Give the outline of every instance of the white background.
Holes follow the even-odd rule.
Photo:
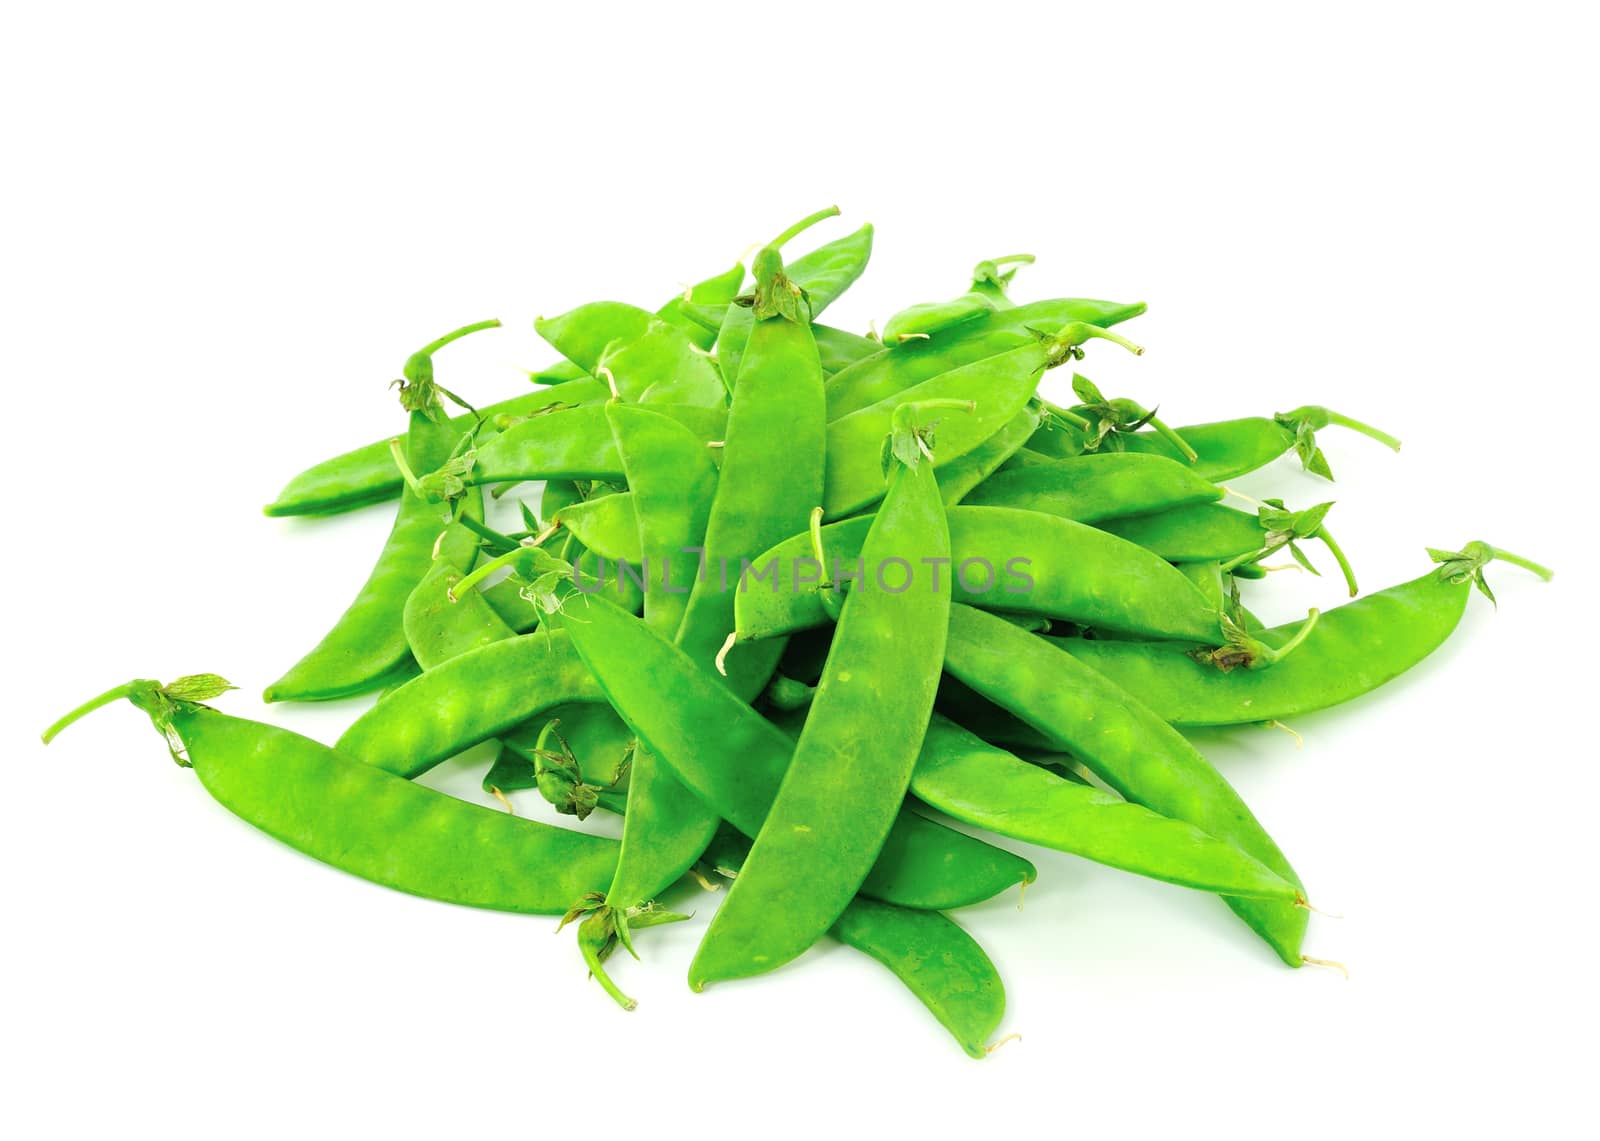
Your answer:
[[[152,1127],[169,1136],[590,1130],[801,1134],[840,1126],[986,1134],[1316,1136],[1378,1126],[1569,1131],[1593,1006],[1593,492],[1596,266],[1592,35],[1571,6],[1136,6],[1113,19],[1098,5],[611,5],[34,6],[5,20],[4,306],[10,418],[4,788],[0,816],[7,907],[1,1117],[27,1137]],[[97,714],[45,752],[36,731],[61,709],[125,678],[216,669],[245,687],[220,704],[331,740],[364,703],[264,709],[256,694],[321,634],[362,580],[388,525],[384,508],[319,522],[265,520],[258,509],[296,469],[401,425],[388,384],[409,352],[445,329],[495,314],[511,326],[440,354],[441,381],[485,401],[516,392],[519,369],[547,363],[530,319],[600,297],[653,305],[814,208],[837,200],[846,215],[816,241],[869,219],[880,227],[872,268],[827,319],[860,330],[908,302],[958,293],[979,257],[1029,250],[1015,295],[1144,298],[1143,360],[1095,344],[1082,370],[1181,424],[1323,402],[1402,435],[1401,456],[1333,430],[1323,440],[1340,482],[1330,490],[1285,461],[1239,486],[1305,503],[1337,498],[1330,521],[1371,589],[1422,573],[1423,548],[1483,538],[1555,565],[1554,584],[1493,567],[1499,612],[1477,597],[1451,645],[1379,696],[1296,723],[1307,745],[1261,729],[1198,738],[1292,855],[1320,907],[1306,949],[1350,964],[1351,976],[1285,969],[1213,900],[1046,853],[1021,913],[1013,895],[962,914],[1006,974],[1013,1044],[975,1063],[880,969],[836,947],[762,980],[689,994],[683,971],[714,900],[681,894],[696,921],[653,934],[617,975],[642,1005],[625,1016],[587,982],[571,939],[543,919],[476,913],[384,891],[293,854],[217,808],[127,706]],[[1252,599],[1272,619],[1338,601],[1337,582],[1280,575]],[[470,796],[478,770],[458,764],[429,779]]]

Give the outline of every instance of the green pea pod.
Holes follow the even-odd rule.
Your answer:
[[[604,301],[586,304],[559,316],[535,320],[535,330],[559,352],[592,376],[608,375],[617,392],[629,401],[674,403],[708,407],[720,406],[726,398],[716,366],[683,329],[644,310],[621,302]]]
[[[857,279],[865,269],[872,249],[873,227],[867,223],[851,234],[824,245],[790,263],[785,269],[789,280],[803,292],[807,303],[807,320],[813,321]],[[735,304],[729,308],[716,342],[715,354],[729,388],[739,374],[747,341],[756,319],[751,309]],[[785,239],[781,236],[772,246],[781,247]]]
[[[862,557],[870,568],[894,562],[907,570],[899,589],[856,588],[846,598],[824,672],[790,765],[738,880],[712,921],[690,968],[690,986],[700,991],[707,983],[765,973],[801,955],[835,923],[873,866],[898,815],[933,707],[939,676],[950,596],[950,575],[940,579],[924,560],[949,558],[950,539],[933,463],[913,450],[909,464],[897,448],[891,464],[887,495],[865,538]]]
[[[1106,328],[1144,313],[1144,303],[1125,303],[1069,298],[1040,301],[993,312],[965,325],[950,336],[931,340],[911,339],[837,372],[827,384],[828,419],[835,420],[877,403],[936,376],[1037,342],[1041,333],[1054,334],[1077,322]]]
[[[220,692],[215,684],[196,691],[188,683],[216,681],[208,676],[180,680],[165,688],[152,681],[136,681],[105,694],[63,718],[46,733],[46,742],[80,715],[122,696],[149,714],[181,765],[191,766],[207,790],[225,808],[267,834],[316,859],[362,878],[419,896],[475,907],[535,914],[562,914],[572,899],[609,881],[619,851],[616,841],[547,825],[468,803],[396,777],[287,730],[221,714],[197,702]]]
[[[995,311],[995,305],[991,299],[979,293],[970,292],[945,301],[920,303],[899,311],[889,318],[883,330],[883,343],[890,346],[915,338],[924,338],[956,328]]]
[[[841,370],[882,350],[883,346],[878,340],[820,324],[812,324],[812,330],[822,372],[825,378],[832,376]]]
[[[579,782],[594,792],[597,805],[618,813],[623,812],[636,739],[624,723],[604,703],[573,703],[551,707],[534,720],[504,735],[497,759],[482,781],[485,791],[509,792],[540,787],[539,776],[545,753],[555,748],[570,754]],[[572,814],[571,797],[547,798],[559,809]]]
[[[619,579],[625,574],[635,575],[642,587],[646,554],[640,539],[638,516],[632,493],[624,492],[587,499],[561,509],[550,522],[565,529],[587,549],[617,565],[611,569]],[[631,564],[628,568],[622,568],[621,563]]]
[[[1312,636],[1298,650],[1267,670],[1224,673],[1194,660],[1182,647],[1053,638],[1054,644],[1116,685],[1135,694],[1157,717],[1177,726],[1241,724],[1286,719],[1339,704],[1368,693],[1410,669],[1442,645],[1459,624],[1472,587],[1489,561],[1499,558],[1547,577],[1546,568],[1477,542],[1449,562],[1417,578],[1334,608],[1321,616]],[[1261,632],[1260,640],[1277,647],[1296,635],[1295,627],[1285,626]]]
[[[1110,533],[1137,544],[1174,563],[1221,562],[1258,549],[1262,546],[1265,532],[1258,515],[1211,503],[1195,503],[1171,508],[1150,514],[1100,520],[1096,525]]]
[[[1212,642],[1223,640],[1216,611],[1183,575],[1160,557],[1098,529],[1063,518],[1012,509],[962,506],[948,509],[952,562],[943,568],[958,601],[989,608],[1063,619],[1147,637]],[[757,557],[736,598],[736,627],[740,639],[759,639],[824,625],[832,620],[822,580],[837,581],[873,567],[862,548],[873,517],[857,517],[821,529],[822,562],[818,561],[810,534],[793,537]]]
[[[484,646],[446,661],[385,695],[345,731],[336,746],[340,752],[400,776],[413,779],[446,759],[532,719],[560,703],[605,700],[563,632],[542,630]]]
[[[645,619],[669,637],[675,634],[685,611],[691,586],[699,574],[699,554],[718,477],[709,448],[681,425],[647,408],[614,402],[604,407],[634,500],[645,572]]]
[[[702,669],[680,649],[606,599],[588,596],[574,601],[566,630],[613,706],[635,732],[688,788],[748,837],[758,832],[783,780],[793,749],[786,735]],[[943,910],[976,902],[1034,877],[1033,867],[1018,857],[903,810],[861,891],[884,901],[917,908]]]
[[[523,421],[496,436],[476,451],[474,465],[466,481],[479,485],[554,478],[559,479],[621,481],[625,473],[604,403],[559,410]],[[726,414],[723,409],[659,403],[650,405],[651,412],[675,421],[694,437],[703,451],[706,441],[720,440],[725,430]]]
[[[1191,824],[1218,840],[1235,845],[1296,888],[1304,890],[1292,867],[1231,786],[1190,743],[1128,692],[1048,642],[997,617],[957,604],[952,608],[944,669],[961,681],[1047,736],[1056,746],[1067,751],[1124,798],[1162,815]],[[1305,906],[1225,895],[1226,903],[1292,967],[1302,965],[1301,945],[1309,913]]]
[[[274,517],[330,514],[397,498],[405,484],[394,462],[388,438],[317,464],[291,479],[275,500],[263,509],[266,515]],[[478,409],[483,421],[492,424],[497,417],[526,417],[550,406],[597,399],[605,393],[604,386],[588,377],[528,393]],[[471,430],[477,418],[469,414],[451,418],[450,425],[457,438]]]
[[[439,531],[453,516],[409,487],[400,500],[394,525],[374,567],[358,595],[322,641],[265,691],[265,701],[330,699],[373,691],[409,657],[402,620],[405,599],[430,568],[437,548],[460,544],[470,550],[473,536],[453,527],[440,540]],[[429,344],[408,358],[400,386],[401,404],[410,413],[402,470],[431,472],[453,457],[461,440],[443,411],[442,390],[435,381],[432,354],[460,338],[501,324],[494,319],[459,328]],[[481,499],[469,491],[458,510],[481,517]],[[458,561],[460,554],[450,554],[449,561]],[[396,442],[395,458],[402,455]]]
[[[1004,1014],[1005,1000],[1003,985],[995,966],[979,945],[953,921],[936,912],[908,909],[857,896],[845,909],[828,934],[886,966],[950,1032],[969,1057],[982,1058]],[[735,833],[714,847],[713,867],[719,874],[735,878],[748,851],[748,842]]]
[[[1221,841],[1189,823],[1163,816],[1089,785],[1070,781],[990,744],[945,718],[933,717],[910,783],[910,791],[924,802],[955,819],[1005,837],[1079,855],[1107,865],[1177,885],[1216,893],[1293,902],[1304,899],[1297,888],[1231,843]]]
[[[315,465],[290,481],[276,501],[265,509],[268,516],[331,513],[397,497],[403,485],[389,451],[387,438]],[[545,389],[480,409],[486,421],[500,415],[525,416],[553,403],[573,405],[604,398],[609,392],[604,385],[566,360],[532,376],[536,383],[550,385]],[[682,329],[699,348],[709,349],[715,340],[683,317],[682,308],[689,303],[726,305],[737,295],[745,274],[741,264],[696,284],[686,293],[670,300],[656,312],[662,319]],[[453,422],[461,435],[473,425],[472,417],[458,417]]]
[[[1195,473],[1189,466],[1165,457],[1127,453],[1106,453],[1063,459],[1042,459],[996,472],[962,499],[963,505],[1008,507],[1042,512],[1087,523],[1222,499],[1225,490]]]
[[[514,636],[514,632],[480,593],[468,592],[458,600],[452,598],[450,592],[463,578],[463,568],[469,564],[472,550],[467,547],[467,558],[454,562],[447,558],[437,559],[406,600],[402,624],[412,655],[424,670],[432,669],[454,657],[485,645]]]
[[[1042,412],[1030,402],[990,438],[963,456],[945,465],[940,470],[941,493],[947,506],[959,503],[975,488],[982,484],[1002,465],[1024,446],[1039,424]]]

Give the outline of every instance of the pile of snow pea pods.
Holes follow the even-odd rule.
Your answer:
[[[909,306],[864,336],[822,323],[825,311],[866,269],[874,235],[868,225],[792,258],[790,244],[839,212],[831,207],[795,223],[752,256],[652,310],[601,300],[533,323],[562,359],[509,399],[485,405],[438,382],[434,360],[455,340],[499,327],[494,319],[459,328],[410,355],[396,384],[405,431],[312,466],[290,480],[265,513],[317,517],[359,508],[393,512],[393,528],[348,609],[323,639],[264,691],[268,702],[379,696],[331,745],[209,707],[230,685],[215,674],[121,684],[61,718],[44,736],[121,697],[143,710],[217,801],[251,824],[329,864],[399,890],[465,905],[561,917],[596,983],[628,1010],[611,953],[647,954],[646,929],[686,918],[667,904],[694,885],[724,891],[687,972],[693,989],[774,971],[831,937],[879,961],[975,1056],[991,1048],[1005,1000],[991,959],[951,913],[1032,881],[1031,844],[1217,896],[1289,967],[1302,966],[1309,897],[1283,849],[1180,728],[1271,723],[1360,697],[1420,662],[1452,634],[1491,560],[1551,572],[1483,542],[1428,553],[1418,578],[1360,597],[1351,563],[1328,529],[1329,505],[1244,500],[1222,482],[1292,454],[1314,475],[1333,479],[1318,433],[1339,426],[1398,450],[1386,432],[1318,405],[1251,419],[1171,426],[1139,400],[1105,394],[1075,367],[1092,354],[1142,351],[1117,330],[1145,306],[1078,297],[1014,302],[1012,283],[1028,254],[981,261],[957,297]],[[1313,569],[1312,554],[1336,565],[1355,601],[1268,628],[1242,604],[1240,581],[1261,581],[1277,559]],[[431,768],[486,743],[481,805],[414,783]],[[1040,381],[1065,366],[1073,402],[1047,401]],[[513,793],[548,802],[539,821],[512,806]],[[621,840],[591,828],[596,813],[621,816]]]

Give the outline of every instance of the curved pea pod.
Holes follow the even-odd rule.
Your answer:
[[[663,402],[709,407],[721,406],[727,397],[715,364],[682,328],[638,307],[619,302],[605,301],[586,304],[559,316],[535,320],[535,330],[561,354],[591,375],[609,374],[622,397],[633,402]]]
[[[288,730],[230,716],[173,695],[174,688],[147,681],[131,683],[96,700],[100,705],[113,696],[126,696],[150,715],[171,746],[182,746],[174,758],[192,768],[210,794],[225,808],[260,830],[315,859],[371,881],[419,896],[475,907],[535,914],[561,914],[576,896],[608,882],[619,853],[616,841],[534,822],[459,800],[398,778]],[[71,714],[48,733],[52,736],[75,716]]]
[[[621,492],[587,499],[563,508],[550,521],[564,528],[588,550],[603,559],[616,563],[626,562],[636,569],[644,563],[644,553],[640,538],[637,512],[631,492]],[[620,574],[620,568],[613,568]]]
[[[1004,986],[994,964],[975,940],[950,919],[937,912],[902,908],[858,895],[845,909],[828,934],[877,961],[891,971],[940,1022],[969,1056],[981,1059],[1005,1012]],[[741,867],[749,844],[738,836],[721,840],[708,855],[717,873],[734,878]]]
[[[1324,612],[1306,643],[1268,670],[1224,673],[1194,660],[1180,647],[1051,638],[1055,645],[1118,686],[1138,695],[1141,702],[1165,722],[1185,726],[1237,724],[1285,719],[1336,705],[1368,693],[1410,669],[1442,645],[1459,624],[1471,589],[1489,558],[1516,559],[1484,544],[1472,544],[1463,558],[1408,581]],[[1260,640],[1275,647],[1288,641],[1297,630],[1293,625],[1261,631]],[[1546,570],[1519,559],[1515,563],[1544,576]]]
[[[948,300],[915,304],[894,314],[886,322],[883,333],[883,344],[892,346],[902,341],[946,331],[995,311],[996,307],[993,301],[981,294],[970,292]]]
[[[1260,549],[1266,534],[1258,515],[1212,503],[1195,503],[1150,514],[1100,520],[1096,525],[1102,529],[1145,548],[1171,562],[1180,563],[1220,562]]]
[[[822,324],[813,324],[811,328],[819,358],[819,363],[824,377],[830,377],[841,370],[882,350],[883,346],[880,341]]]
[[[1104,453],[1065,459],[1042,459],[996,472],[962,499],[963,505],[1017,508],[1046,513],[1086,523],[1220,500],[1225,491],[1194,472],[1189,466],[1164,457],[1131,453]]]
[[[814,322],[864,271],[871,254],[874,232],[871,224],[865,224],[851,234],[826,244],[787,264],[785,271],[789,280],[804,290],[808,304],[809,319]],[[750,309],[737,304],[728,309],[716,343],[715,354],[725,380],[730,387],[740,371],[746,344],[755,319]]]
[[[577,601],[566,625],[575,645],[593,669],[614,709],[685,785],[746,836],[754,836],[760,830],[790,762],[793,746],[785,734],[698,666],[683,651],[605,599],[590,597],[586,606]],[[940,911],[977,902],[1035,877],[1033,866],[1017,856],[902,810],[861,890],[868,895],[904,906]]]
[[[1050,643],[995,616],[958,604],[952,607],[945,665],[947,672],[1047,736],[1127,800],[1172,819],[1189,823],[1219,840],[1233,844],[1299,890],[1303,887],[1285,857],[1229,784],[1191,744],[1131,694]],[[1304,963],[1300,947],[1309,914],[1306,908],[1296,904],[1223,895],[1228,905],[1292,967]]]
[[[505,430],[476,450],[474,467],[465,480],[476,485],[546,479],[621,481],[625,473],[604,403],[559,410],[525,420]],[[721,439],[726,425],[726,409],[658,403],[649,405],[651,411],[678,423],[700,443]]]
[[[864,582],[845,597],[829,655],[790,763],[741,874],[713,918],[690,967],[690,985],[698,991],[708,983],[763,974],[801,956],[834,924],[873,867],[898,816],[936,697],[950,597],[950,577],[937,575],[937,560],[950,557],[950,537],[933,463],[913,449],[909,463],[897,449],[889,463],[888,492],[864,539],[863,559],[874,568],[895,560],[907,573],[898,589],[877,589]]]
[[[700,349],[710,350],[714,343],[718,325],[714,324],[708,328],[697,321],[694,310],[724,307],[739,295],[746,273],[743,263],[737,262],[727,270],[696,284],[683,294],[676,296],[656,311],[656,315],[665,321],[682,329]]]
[[[833,421],[874,404],[950,370],[991,358],[1037,341],[1039,331],[1050,335],[1077,321],[1106,329],[1143,313],[1146,305],[1069,298],[1044,300],[994,312],[928,340],[913,338],[865,359],[835,374],[827,384],[828,420]]]
[[[827,425],[827,467],[823,505],[826,518],[838,519],[875,503],[884,496],[882,442],[890,433],[895,410],[903,404],[951,400],[973,401],[973,412],[951,412],[938,422],[933,464],[944,467],[988,441],[1026,407],[1043,372],[1054,360],[1051,345],[1039,341],[963,368],[953,369]]]
[[[1177,885],[1216,893],[1293,902],[1302,898],[1298,889],[1250,855],[1186,822],[1165,817],[1092,786],[1065,779],[989,743],[945,718],[933,717],[910,783],[910,791],[924,802],[958,820],[1006,837],[1074,854],[1113,867]]]
[[[1185,576],[1157,555],[1095,528],[1066,519],[1011,508],[962,506],[948,510],[953,596],[956,601],[1002,610],[1070,620],[1105,629],[1187,641],[1217,642],[1222,639],[1217,612]],[[762,638],[823,625],[832,620],[819,582],[825,571],[836,582],[864,569],[857,565],[871,517],[861,517],[826,526],[820,531],[827,567],[818,566],[809,534],[796,536],[757,557],[736,598],[736,628],[740,638]]]
[[[1040,422],[1043,411],[1030,403],[987,440],[963,456],[945,465],[940,471],[939,480],[942,498],[947,505],[956,505],[973,489],[981,484],[1024,446]]]
[[[432,567],[436,541],[444,530],[440,553],[448,562],[468,557],[477,540],[463,528],[446,526],[440,505],[426,502],[407,488],[401,498],[394,525],[366,582],[327,635],[307,654],[264,692],[264,701],[333,699],[376,690],[411,657],[402,619],[404,604],[411,591]],[[442,464],[450,449],[446,447],[413,449],[415,457],[430,461],[429,468]],[[481,499],[474,488],[462,500],[461,511],[481,517]]]
[[[335,513],[399,497],[404,484],[390,451],[390,442],[387,438],[318,463],[290,479],[274,501],[263,509],[266,515],[276,517]],[[585,376],[580,380],[523,394],[479,409],[484,420],[491,422],[498,416],[528,416],[554,404],[596,399],[605,394],[604,386]],[[471,430],[477,419],[470,414],[452,418],[449,425],[457,437]]]
[[[445,662],[385,695],[346,730],[336,745],[340,752],[400,776],[412,779],[455,754],[517,726],[564,702],[605,700],[563,631],[542,630],[484,646]]]
[[[411,653],[423,670],[431,669],[463,653],[514,636],[514,632],[480,593],[470,590],[458,600],[451,599],[450,590],[464,578],[461,565],[470,561],[471,548],[467,549],[468,558],[458,563],[444,557],[437,560],[406,600],[402,624]]]

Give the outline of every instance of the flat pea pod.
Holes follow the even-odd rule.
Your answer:
[[[871,254],[874,232],[869,223],[848,235],[823,245],[786,266],[787,277],[805,293],[809,321],[813,321],[857,279],[865,269]],[[731,388],[740,371],[747,341],[756,319],[750,309],[738,303],[729,307],[718,335],[714,352],[726,384]]]
[[[720,406],[726,398],[717,367],[684,329],[640,308],[622,302],[604,301],[585,304],[556,317],[535,320],[535,330],[565,357],[592,376],[608,375],[615,389],[630,401],[674,403],[706,407]]]
[[[692,583],[699,574],[698,550],[703,542],[711,503],[718,484],[717,469],[706,446],[682,425],[646,407],[614,401],[604,407],[633,497],[645,572],[645,619],[667,636],[674,636],[685,612]]]
[[[604,403],[559,410],[522,421],[497,435],[476,450],[474,467],[465,481],[477,485],[547,479],[618,481],[625,473]],[[727,413],[720,407],[713,408],[657,403],[649,406],[654,413],[674,420],[698,440],[703,450],[705,442],[723,438]]]
[[[1087,523],[1158,511],[1194,503],[1216,502],[1225,492],[1181,462],[1159,456],[1130,453],[1104,453],[1064,459],[1042,459],[996,472],[962,499],[964,505],[1010,507],[1042,512]]]
[[[188,678],[164,687],[153,681],[134,681],[86,704],[47,731],[47,741],[79,715],[122,696],[149,714],[171,745],[182,745],[180,763],[191,767],[215,800],[251,825],[321,862],[383,885],[423,897],[475,907],[535,914],[560,914],[577,895],[608,882],[619,853],[616,841],[530,821],[463,801],[398,778],[288,730],[222,714],[189,698],[216,695],[215,684],[197,692],[189,686],[200,679]]]
[[[566,629],[612,705],[647,746],[671,768],[680,781],[747,837],[758,833],[782,781],[794,748],[783,732],[703,670],[680,649],[606,599],[587,595],[587,604],[575,599]],[[1009,887],[1035,878],[1031,863],[908,811],[902,811],[861,891],[886,902],[923,909],[946,910],[987,899]]]
[[[456,561],[443,557],[436,560],[407,598],[403,615],[403,630],[413,656],[424,671],[431,669],[452,658],[487,644],[514,636],[514,631],[500,616],[485,597],[477,592],[469,592],[456,601],[450,596],[451,589],[460,582],[471,560],[472,548],[467,547],[467,558]]]
[[[924,802],[958,820],[1006,837],[1074,854],[1114,867],[1177,885],[1215,893],[1294,902],[1302,898],[1298,889],[1231,843],[1223,842],[1189,823],[1163,816],[1091,786],[1065,779],[989,743],[937,714],[929,727],[911,779],[910,791]]]
[[[1039,301],[994,312],[930,340],[914,338],[865,359],[835,374],[827,384],[828,418],[832,421],[870,406],[947,371],[1003,354],[1038,340],[1038,332],[1055,333],[1078,321],[1106,328],[1144,313],[1144,303],[1119,303],[1086,299],[1069,298]]]
[[[1326,611],[1305,644],[1268,670],[1223,673],[1192,660],[1182,648],[1141,643],[1051,639],[1055,645],[1118,686],[1135,694],[1157,717],[1179,726],[1226,725],[1286,719],[1333,706],[1368,693],[1410,669],[1442,645],[1459,624],[1472,586],[1485,564],[1496,557],[1547,576],[1545,569],[1483,543],[1473,543],[1453,559],[1417,578]],[[1286,625],[1259,633],[1260,640],[1277,646],[1293,636],[1294,628]]]
[[[819,363],[824,377],[830,377],[841,370],[882,350],[882,343],[874,339],[822,324],[812,324],[812,331],[819,358]]]
[[[340,752],[410,780],[450,757],[525,722],[563,702],[605,700],[563,631],[542,630],[484,646],[446,661],[385,695],[345,731],[336,746]]]
[[[708,983],[766,973],[801,955],[834,924],[873,867],[900,810],[937,692],[950,596],[950,575],[940,580],[925,560],[949,558],[950,538],[933,462],[913,450],[908,459],[897,447],[890,465],[887,494],[866,535],[862,557],[873,568],[895,561],[908,570],[902,590],[873,589],[864,584],[846,596],[825,667],[789,767],[741,873],[712,920],[690,967],[689,984],[698,992]],[[904,431],[908,416],[896,418],[896,431]]]
[[[945,668],[950,674],[1044,734],[1129,801],[1176,820],[1188,822],[1217,839],[1235,845],[1299,890],[1304,888],[1286,858],[1231,786],[1189,742],[1135,697],[1052,644],[997,617],[963,606],[952,606]],[[1301,946],[1309,912],[1303,905],[1223,895],[1224,901],[1290,966],[1303,964]]]
[[[992,961],[977,942],[949,918],[937,912],[902,908],[857,895],[844,910],[828,934],[873,959],[891,971],[953,1036],[968,1056],[981,1059],[1004,1015],[1005,999],[1003,983]],[[735,833],[708,853],[718,874],[737,876],[749,844]]]
[[[967,292],[946,301],[921,303],[902,310],[890,317],[883,328],[883,343],[892,346],[914,338],[928,338],[1000,309],[1014,307],[1005,290],[1017,270],[1001,271],[1001,265],[1032,263],[1032,255],[1011,255],[1003,258],[986,260],[975,267],[972,282]]]
[[[948,464],[978,447],[1007,425],[1029,402],[1045,369],[1058,361],[1068,346],[1063,342],[1036,342],[966,367],[950,370],[827,425],[827,469],[823,505],[826,519],[842,518],[874,503],[883,497],[882,442],[890,433],[895,410],[904,404],[964,400],[973,403],[973,412],[946,418],[939,427],[935,464]]]
[[[408,489],[402,495],[394,525],[365,584],[329,633],[307,654],[263,693],[264,701],[333,699],[381,689],[386,675],[403,666],[411,655],[403,624],[405,599],[432,567],[435,546],[443,529],[440,553],[448,562],[470,556],[477,539],[463,529],[445,526],[440,505],[426,502]],[[423,447],[414,453],[417,460],[442,463],[449,447]],[[461,512],[481,516],[481,500],[475,488],[463,498]]]
[[[942,497],[947,505],[959,504],[974,488],[980,485],[1024,446],[1040,422],[1042,410],[1029,403],[986,441],[941,469],[939,479]]]
[[[389,452],[389,441],[385,439],[319,463],[292,479],[274,503],[265,508],[268,516],[331,513],[397,497],[403,485]],[[554,403],[576,404],[604,397],[605,386],[571,362],[563,361],[530,377],[548,388],[480,409],[486,421],[501,415],[525,416]],[[676,296],[656,311],[662,319],[683,329],[700,348],[709,349],[714,340],[681,315],[684,303],[727,304],[737,295],[744,276],[743,265],[736,264],[730,269],[696,284],[684,295]],[[453,420],[458,436],[471,428],[475,418],[468,416]]]
[[[1222,639],[1217,612],[1183,574],[1157,555],[1099,529],[1064,518],[1010,508],[959,506],[948,509],[952,563],[944,568],[957,601],[997,609],[1075,621],[1087,625],[1154,638],[1215,642]],[[864,516],[825,526],[820,533],[826,567],[818,563],[810,534],[797,535],[757,557],[736,598],[736,628],[740,638],[760,639],[824,625],[832,620],[821,579],[840,581],[851,564],[861,573],[863,545],[872,517]]]
[[[262,510],[270,517],[331,514],[397,498],[405,484],[391,456],[388,438],[316,464],[292,478],[274,500]],[[600,395],[593,380],[585,377],[580,381],[537,390],[481,407],[482,419],[491,422],[498,416],[527,417],[555,403],[570,402],[580,388],[585,401]],[[458,437],[473,428],[476,418],[469,414],[451,418],[451,426]]]
[[[826,439],[825,406],[820,359],[811,325],[778,311],[765,294],[783,291],[788,281],[776,243],[763,249],[757,259],[757,293],[751,310],[755,318],[732,395],[720,475],[705,534],[706,573],[695,583],[676,642],[703,669],[710,670],[734,624],[739,563],[805,526],[812,508],[823,500]],[[763,646],[733,647],[718,665],[732,691],[748,702],[762,690],[782,651],[781,642]]]
[[[1155,513],[1099,520],[1096,524],[1100,528],[1154,552],[1170,562],[1180,563],[1220,562],[1257,550],[1262,546],[1265,532],[1258,515],[1213,503],[1204,502],[1170,508]]]
[[[1352,429],[1398,452],[1401,441],[1379,429],[1321,406],[1304,406],[1273,418],[1249,417],[1182,427],[1176,431],[1197,453],[1191,465],[1196,474],[1213,481],[1227,480],[1258,469],[1291,451],[1296,451],[1307,471],[1331,480],[1332,472],[1315,438],[1315,432],[1331,424]],[[1125,451],[1159,455],[1187,462],[1170,440],[1155,432],[1114,433],[1107,445]],[[1064,428],[1053,441],[1056,447],[1070,448],[1075,434],[1071,428]]]
[[[550,522],[567,530],[574,539],[601,558],[618,564],[629,563],[639,586],[643,586],[645,554],[640,538],[638,513],[631,492],[621,492],[587,499],[560,509]],[[619,577],[625,572],[620,565],[613,569]]]

